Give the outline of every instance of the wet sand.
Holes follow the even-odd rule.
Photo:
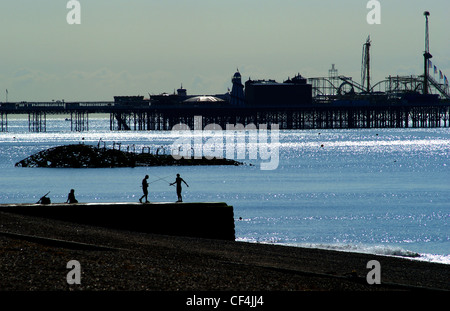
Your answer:
[[[170,292],[181,291],[185,293],[212,292],[299,292],[307,291],[320,292],[336,291],[340,292],[409,291],[450,291],[450,265],[424,262],[401,258],[324,250],[239,242],[158,235],[115,230],[0,212],[0,266],[1,276],[0,290],[10,292],[56,291],[61,292],[82,291],[95,292],[99,291],[152,292]],[[370,260],[377,260],[381,266],[381,284],[368,285],[366,277],[370,270],[366,266]],[[71,260],[77,260],[81,267],[81,284],[67,284],[67,275],[71,270],[66,265]]]

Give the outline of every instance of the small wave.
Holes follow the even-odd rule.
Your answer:
[[[341,251],[363,253],[381,255],[414,258],[422,256],[418,253],[397,247],[387,246],[381,245],[369,246],[365,245],[343,244],[308,244],[304,243],[302,244],[290,244],[290,246],[294,246],[310,248],[315,248],[332,250]]]
[[[450,265],[450,255],[429,254],[420,254],[420,257],[417,258],[418,260],[430,262]]]
[[[382,245],[375,245],[371,246],[367,245],[339,244],[303,243],[268,243],[273,244],[291,246],[309,248],[313,248],[331,250],[349,252],[361,253],[378,255],[385,256],[391,256],[407,258],[413,260],[417,260],[435,263],[450,264],[450,255],[444,255],[423,253],[419,253],[404,249],[399,247]]]
[[[328,249],[339,251],[344,251],[388,256],[402,257],[410,259],[431,262],[435,263],[450,264],[450,255],[443,255],[423,253],[419,253],[408,250],[398,247],[393,246],[377,245],[373,246],[361,245],[337,245],[315,244],[304,244],[302,245],[298,245],[296,246],[306,247]]]
[[[376,254],[381,255],[395,256],[402,257],[416,258],[420,257],[420,254],[418,253],[403,249],[398,247],[384,246],[374,246],[370,247],[367,247],[367,252]]]

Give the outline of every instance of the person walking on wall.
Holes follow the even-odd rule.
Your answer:
[[[149,177],[147,174],[144,179],[142,181],[143,196],[139,199],[139,202],[142,203],[142,200],[145,196],[145,203],[149,203],[148,198],[148,188],[149,184],[148,184],[147,180]]]
[[[177,174],[177,176],[175,182],[171,183],[170,186],[176,184],[176,188],[178,199],[177,203],[178,202],[182,202],[182,196],[181,194],[182,190],[181,183],[184,182],[188,188],[189,186],[180,176],[180,174]]]

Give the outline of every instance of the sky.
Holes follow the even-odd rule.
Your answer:
[[[8,102],[62,100],[69,101],[112,101],[114,96],[171,93],[182,85],[190,95],[222,94],[232,87],[231,78],[238,68],[244,82],[249,79],[274,79],[280,82],[299,73],[306,78],[326,76],[333,63],[341,74],[360,82],[361,72],[362,47],[369,34],[372,40],[371,53],[372,85],[390,75],[420,75],[423,70],[423,60],[425,21],[423,11],[430,11],[430,51],[433,56],[432,63],[450,78],[450,19],[450,0],[381,0],[381,24],[367,24],[368,0],[116,0],[79,0],[81,7],[81,24],[68,25],[66,18],[70,10],[66,7],[69,0],[2,0],[0,4],[0,102],[5,102],[8,89]]]

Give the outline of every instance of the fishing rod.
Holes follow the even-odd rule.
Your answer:
[[[170,185],[171,183],[166,180],[166,178],[172,176],[170,175],[164,177],[160,177],[157,175],[152,174],[157,177],[159,178],[148,183],[149,184],[151,184],[160,180],[162,180],[166,182]]]

